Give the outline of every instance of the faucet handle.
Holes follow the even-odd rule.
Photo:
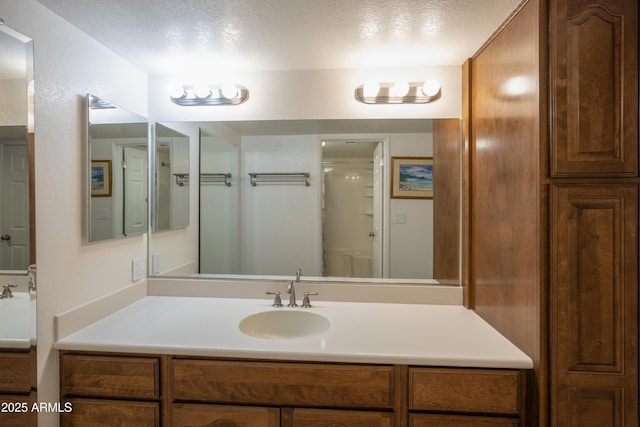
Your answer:
[[[308,308],[312,307],[309,297],[310,295],[314,296],[320,294],[317,292],[304,292],[304,296],[302,305],[300,305],[304,308]]]
[[[269,295],[275,295],[274,300],[272,306],[275,307],[282,307],[283,305],[281,301],[281,296],[280,298],[281,292],[279,291],[267,291],[266,294]]]
[[[15,288],[18,286],[15,284],[5,284],[4,286],[3,284],[3,289],[2,291],[1,298],[12,298],[13,296],[12,291],[11,293],[11,288]]]

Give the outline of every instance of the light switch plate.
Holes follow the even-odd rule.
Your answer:
[[[398,224],[405,224],[406,222],[406,212],[402,211],[398,212],[394,212],[393,217],[393,223]]]
[[[142,258],[136,258],[132,260],[132,281],[135,282],[143,279],[144,275],[144,266]]]

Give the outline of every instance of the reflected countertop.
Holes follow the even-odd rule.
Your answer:
[[[444,305],[336,302],[314,301],[313,308],[272,308],[269,300],[195,297],[147,296],[56,342],[55,348],[62,350],[125,352],[240,358],[246,358],[330,362],[431,365],[443,366],[529,369],[534,366],[531,359],[475,313],[460,306]],[[271,339],[255,338],[242,334],[238,325],[243,318],[252,314],[273,310],[304,310],[324,315],[331,323],[328,331],[321,335],[289,339]]]
[[[36,298],[27,292],[13,292],[13,298],[0,299],[0,349],[6,348],[19,349],[27,349],[36,344]]]

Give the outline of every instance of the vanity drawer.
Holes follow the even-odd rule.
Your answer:
[[[159,399],[160,395],[159,366],[159,359],[151,357],[133,357],[63,354],[61,361],[61,379],[63,396],[114,397],[126,399]]]
[[[277,408],[253,407],[232,406],[197,404],[172,404],[171,427],[207,427],[214,426],[237,427],[280,427],[280,410]]]
[[[438,414],[410,414],[409,419],[409,427],[494,427],[520,427],[519,419],[498,417],[461,416]]]
[[[178,400],[219,403],[236,403],[262,405],[289,406],[361,408],[393,408],[393,368],[388,366],[295,363],[228,361],[220,361],[189,359],[173,359],[171,365],[171,395],[173,399]]]
[[[35,388],[36,364],[34,352],[0,352],[0,393],[21,394],[28,394]]]
[[[160,404],[157,402],[144,402],[109,400],[92,399],[65,399],[65,402],[71,403],[72,407],[72,411],[63,413],[61,417],[61,427],[109,427],[113,426],[124,427],[160,427]]]
[[[409,410],[415,410],[504,414],[519,414],[521,410],[521,403],[520,392],[523,388],[524,378],[523,374],[517,370],[440,368],[409,368]]]
[[[393,413],[366,411],[336,410],[311,409],[283,408],[283,427],[387,427],[393,427]]]

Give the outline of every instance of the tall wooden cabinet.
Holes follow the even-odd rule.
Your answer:
[[[552,426],[638,426],[638,95],[638,0],[556,0],[549,2],[550,90],[551,123],[550,130],[550,362],[551,375],[550,412]]]
[[[527,0],[464,66],[464,86],[469,95],[463,111],[464,161],[469,164],[463,183],[463,281],[468,305],[533,358],[535,366],[528,425],[563,427],[616,427],[640,425],[638,402],[639,152],[638,129],[638,0]]]

